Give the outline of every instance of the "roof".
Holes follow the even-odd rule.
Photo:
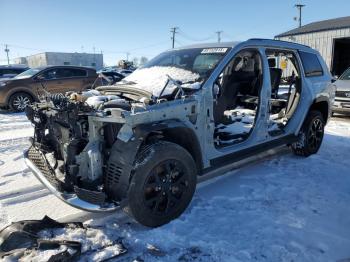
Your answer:
[[[274,37],[280,37],[296,35],[310,33],[323,31],[339,29],[346,28],[350,28],[350,16],[346,16],[348,17],[343,17],[339,18],[320,21],[311,23],[303,26],[283,33],[276,36]]]
[[[10,65],[0,65],[1,70],[2,69],[7,68],[12,69],[10,68],[15,68],[24,69],[29,67],[27,65],[19,64],[12,64]]]
[[[238,42],[232,42],[210,43],[205,43],[186,46],[184,46],[177,48],[168,50],[168,51],[175,50],[179,50],[197,48],[226,48],[224,47],[231,48],[240,48],[252,46],[262,46],[274,48],[289,48],[301,50],[311,52],[317,52],[308,46],[296,43],[284,41],[273,39],[262,39],[256,38],[254,39],[250,39],[246,41]]]
[[[83,66],[67,65],[47,65],[43,66],[35,67],[35,69],[44,70],[44,69],[55,68],[68,68],[83,69],[87,69],[96,71],[95,68],[88,66]]]

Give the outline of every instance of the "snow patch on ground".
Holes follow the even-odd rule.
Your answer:
[[[337,118],[329,122],[321,149],[318,154],[305,158],[287,154],[271,157],[259,162],[233,171],[224,176],[200,184],[191,205],[181,217],[162,227],[154,229],[145,228],[120,212],[106,216],[95,217],[91,214],[85,213],[87,229],[70,229],[58,230],[55,234],[57,238],[82,241],[84,253],[80,261],[110,257],[118,252],[120,247],[117,243],[121,240],[128,249],[128,253],[117,259],[117,261],[290,261],[334,261],[350,258],[350,178],[348,158],[350,154],[350,120]],[[22,150],[28,147],[28,142],[21,138],[16,138],[13,144],[0,144],[0,226],[17,220],[42,218],[46,214],[55,219],[75,215],[78,211],[64,204],[48,193],[25,167],[22,157]],[[0,114],[0,123],[4,120],[12,122],[26,122],[24,114]],[[13,129],[19,133],[22,129]]]
[[[25,165],[23,157],[23,151],[29,148],[29,137],[33,136],[33,128],[27,119],[24,113],[0,113],[0,228],[10,222],[25,219],[40,219],[46,214],[52,217],[58,218],[59,217],[77,213],[78,211],[65,204],[52,195],[33,175]]]

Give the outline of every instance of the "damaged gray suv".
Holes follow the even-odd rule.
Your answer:
[[[322,142],[325,124],[329,118],[334,97],[334,86],[331,82],[332,77],[319,53],[307,46],[272,40],[252,39],[241,43],[219,43],[184,47],[165,52],[156,57],[143,67],[114,85],[98,87],[94,90],[63,95],[53,94],[43,91],[45,99],[26,108],[26,114],[35,127],[35,133],[29,149],[25,154],[26,163],[38,179],[59,198],[74,207],[93,212],[108,212],[122,207],[141,224],[152,227],[160,226],[180,216],[190,203],[196,188],[197,178],[217,168],[281,145],[289,145],[296,155],[306,156],[317,153]]]

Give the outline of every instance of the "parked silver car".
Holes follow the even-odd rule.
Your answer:
[[[252,39],[241,43],[217,43],[184,47],[164,52],[121,81],[111,86],[103,86],[91,91],[67,96],[50,96],[43,102],[27,107],[27,116],[35,126],[35,135],[29,150],[25,154],[25,161],[36,177],[59,198],[71,205],[81,209],[97,212],[113,211],[121,206],[141,224],[152,227],[160,226],[180,216],[189,204],[195,191],[197,177],[223,166],[277,146],[289,145],[295,154],[307,157],[318,152],[322,142],[325,126],[330,115],[336,89],[331,82],[332,77],[319,53],[307,46],[274,40]]]
[[[339,78],[335,83],[336,87],[336,94],[335,101],[333,105],[333,112],[340,113],[350,114],[350,68],[348,68]]]

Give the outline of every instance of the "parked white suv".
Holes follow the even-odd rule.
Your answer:
[[[336,87],[336,94],[335,101],[333,105],[333,112],[340,113],[350,114],[350,68],[348,68],[339,78],[335,83]]]

